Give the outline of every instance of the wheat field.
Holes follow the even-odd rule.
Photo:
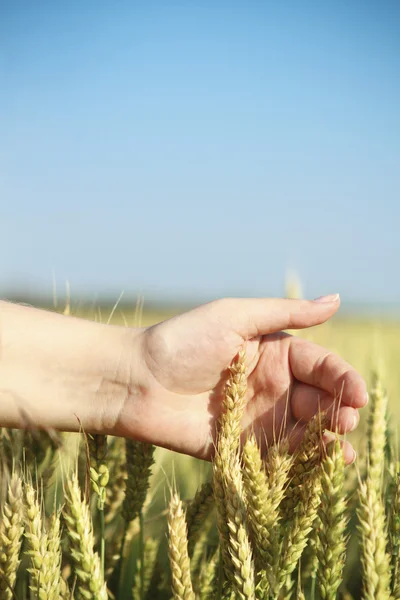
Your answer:
[[[294,454],[289,454],[287,439],[278,439],[262,457],[255,437],[250,435],[244,445],[239,444],[240,422],[245,402],[246,381],[245,358],[241,353],[231,364],[225,387],[224,412],[220,422],[216,454],[212,465],[136,441],[97,435],[1,430],[0,599],[93,599],[144,600],[311,599],[400,599],[400,470],[397,445],[398,408],[396,395],[400,382],[397,358],[400,354],[400,325],[387,320],[336,319],[325,325],[300,334],[341,354],[363,374],[369,384],[370,402],[351,441],[359,453],[357,462],[345,468],[339,439],[324,447],[320,441],[327,422],[321,413],[309,425],[301,445]],[[113,323],[137,324],[137,312],[113,312]],[[142,313],[141,324],[155,323],[171,314]],[[104,315],[71,309],[81,316],[106,320]]]

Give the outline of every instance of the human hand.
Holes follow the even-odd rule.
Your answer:
[[[339,308],[339,296],[312,301],[277,299],[226,299],[212,302],[148,328],[143,329],[139,337],[141,382],[141,393],[130,395],[120,413],[118,427],[121,435],[135,435],[161,446],[202,458],[210,458],[214,446],[218,420],[221,414],[227,368],[240,349],[245,345],[248,381],[247,404],[243,421],[244,430],[251,428],[268,442],[283,434],[288,435],[293,449],[298,443],[305,425],[319,410],[327,410],[331,420],[331,429],[343,434],[351,431],[357,426],[359,419],[358,409],[367,403],[366,385],[360,375],[345,361],[323,348],[303,339],[283,333],[283,329],[305,328],[322,323],[330,318]],[[345,461],[351,462],[355,455],[350,442],[344,442]]]

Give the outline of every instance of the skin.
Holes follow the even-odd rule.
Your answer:
[[[77,431],[82,427],[89,432],[126,436],[152,443],[200,458],[209,459],[212,455],[228,367],[241,348],[245,347],[248,379],[247,405],[243,423],[244,431],[253,429],[265,445],[281,434],[288,434],[293,450],[299,442],[306,423],[320,408],[331,416],[331,429],[343,434],[352,431],[358,424],[360,410],[367,402],[366,385],[360,375],[345,361],[322,347],[282,332],[286,329],[300,329],[323,323],[339,309],[339,296],[333,296],[317,301],[274,299],[225,299],[212,302],[151,327],[138,329],[103,325],[0,301],[0,426],[33,427]],[[356,455],[347,440],[343,445],[346,462],[352,462]]]

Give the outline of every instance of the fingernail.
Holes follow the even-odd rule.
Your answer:
[[[354,431],[354,428],[355,430],[357,426],[359,421],[359,416],[354,414],[351,427],[349,428],[349,432]]]
[[[339,295],[338,293],[336,294],[332,294],[324,296],[319,297],[314,300],[314,302],[325,303],[334,302],[338,300],[339,299]]]

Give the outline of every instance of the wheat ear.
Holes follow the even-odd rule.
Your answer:
[[[126,446],[127,475],[126,486],[126,493],[122,509],[123,515],[127,522],[134,520],[139,515],[146,498],[151,472],[151,468],[154,462],[154,452],[155,448],[152,444],[126,439]]]
[[[217,446],[213,462],[213,484],[214,496],[217,512],[217,525],[219,534],[221,558],[226,580],[231,580],[231,573],[229,547],[230,531],[227,523],[228,519],[224,487],[224,470],[228,468],[231,459],[236,453],[240,445],[241,422],[246,402],[247,381],[246,377],[245,354],[242,350],[229,368],[229,377],[226,383],[223,402],[223,411],[220,421],[220,426],[217,441]]]
[[[211,512],[214,506],[213,488],[211,482],[205,482],[197,491],[192,501],[187,505],[186,512],[186,516],[188,535],[188,546],[189,556],[193,555],[195,545],[200,536],[205,524],[207,518]]]
[[[101,571],[103,578],[105,570],[105,556],[106,552],[105,541],[105,519],[104,510],[106,499],[106,491],[109,480],[109,469],[107,463],[108,446],[107,435],[92,434],[88,434],[87,439],[89,451],[90,469],[90,477],[93,491],[97,494],[97,507],[99,512],[100,530],[100,549]]]
[[[285,495],[289,480],[289,474],[293,464],[293,455],[289,454],[289,444],[287,439],[283,439],[270,447],[264,460],[265,470],[267,477],[269,487],[271,491],[271,501],[274,510],[278,509]]]
[[[394,485],[394,493],[392,494],[391,503],[389,510],[389,526],[388,530],[389,536],[389,550],[391,555],[392,571],[392,591],[396,599],[400,597],[400,470],[399,472],[400,466],[398,465],[396,471]]]
[[[284,535],[280,552],[277,553],[274,571],[274,582],[272,588],[275,595],[277,596],[280,590],[284,585],[288,586],[288,576],[294,571],[306,545],[308,540],[308,536],[312,529],[313,522],[317,515],[320,498],[320,467],[316,466],[309,475],[306,482],[300,486],[298,497],[298,503],[294,510],[291,520],[286,525],[284,529]]]
[[[51,515],[47,535],[47,555],[52,567],[51,581],[49,586],[52,591],[54,590],[54,598],[66,597],[68,594],[67,583],[61,578],[61,563],[62,559],[61,542],[61,529],[60,516],[59,512],[55,512]]]
[[[73,473],[66,483],[64,492],[65,498],[65,502],[63,514],[67,529],[70,542],[71,555],[75,563],[75,572],[77,576],[77,592],[81,598],[89,600],[107,600],[107,594],[106,587],[101,572],[100,560],[98,554],[94,552],[94,542],[93,529],[90,511],[88,504],[83,500],[76,473]]]
[[[42,515],[42,510],[35,491],[31,484],[26,484],[25,489],[26,513],[26,525],[25,536],[27,540],[27,548],[26,553],[30,560],[32,565],[28,570],[31,582],[30,587],[33,593],[37,596],[39,600],[59,600],[61,595],[61,591],[64,587],[61,582],[61,571],[60,526],[59,515],[55,515],[51,521],[49,531],[45,531]]]
[[[107,435],[92,434],[88,434],[87,439],[89,451],[90,465],[90,472],[92,487],[94,491],[98,496],[98,506],[99,510],[104,510],[104,506],[106,498],[106,487],[108,483],[110,475],[106,460],[108,448],[107,439]]]
[[[208,562],[204,562],[201,567],[200,572],[198,587],[198,594],[199,600],[211,600],[215,597],[216,589],[217,573],[219,561],[219,552],[215,551],[213,555]]]
[[[373,374],[373,379],[370,394],[370,408],[368,426],[368,472],[370,479],[370,484],[374,484],[379,494],[381,494],[382,488],[382,477],[384,470],[387,425],[386,416],[388,404],[388,397],[382,383],[380,372],[376,370]]]
[[[255,541],[254,547],[256,564],[258,571],[267,571],[271,568],[273,561],[271,542],[271,532],[274,526],[278,524],[279,515],[273,499],[273,495],[270,488],[268,479],[264,471],[259,449],[255,437],[251,435],[244,445],[242,458],[244,467],[243,474],[243,478],[247,502],[247,510],[249,525]]]
[[[339,586],[342,580],[342,575],[345,561],[346,549],[345,531],[347,524],[347,520],[345,516],[346,506],[344,487],[344,471],[345,467],[343,453],[340,443],[338,440],[328,445],[321,469],[321,504],[319,513],[320,525],[318,533],[320,542],[317,546],[318,567],[317,572],[317,577],[321,598],[325,600],[335,600]]]
[[[390,559],[386,551],[387,541],[387,536],[384,507],[381,495],[377,490],[377,482],[368,475],[365,482],[359,482],[359,506],[358,510],[361,558],[363,581],[363,599],[368,600],[390,600]]]
[[[168,547],[170,564],[172,576],[172,587],[173,595],[175,600],[195,600],[191,579],[190,568],[190,561],[188,553],[187,528],[185,516],[181,501],[177,493],[173,493],[169,504],[168,519],[169,543]]]
[[[231,580],[235,597],[245,600],[254,600],[255,596],[255,580],[254,567],[248,529],[245,500],[240,462],[238,453],[224,466],[223,477],[227,516],[227,523],[229,531],[229,549],[233,571]]]
[[[107,507],[105,517],[105,523],[109,525],[119,513],[125,496],[125,483],[127,475],[126,464],[126,455],[125,442],[124,438],[113,437],[108,445],[107,463],[109,468],[110,478],[106,490],[106,503]]]
[[[300,499],[302,487],[313,470],[320,462],[321,458],[322,440],[322,435],[328,424],[328,419],[325,413],[317,413],[309,422],[305,430],[303,438],[294,455],[293,463],[289,475],[290,483],[287,488],[282,507],[282,516],[284,520],[289,520]]]
[[[133,588],[132,591],[132,600],[142,600],[146,595],[148,591],[155,566],[159,544],[158,541],[153,538],[147,538],[144,543],[144,550],[143,554],[144,558],[144,564],[141,566],[139,559],[136,564],[136,570]],[[143,581],[143,590],[141,589]]]
[[[198,585],[200,573],[203,564],[209,547],[210,541],[210,530],[212,529],[213,523],[211,519],[207,519],[200,535],[196,542],[192,556],[189,554],[191,561],[191,569],[193,585],[196,594],[198,590]],[[190,539],[189,544],[188,549],[190,549]]]
[[[11,600],[13,596],[13,591],[16,580],[16,575],[20,562],[19,558],[24,528],[23,523],[23,496],[21,479],[17,473],[13,473],[8,488],[6,501],[3,507],[0,528],[0,600]]]
[[[25,489],[26,515],[26,523],[25,536],[27,540],[27,546],[26,553],[30,560],[31,565],[28,569],[30,576],[30,589],[39,599],[43,598],[47,598],[47,573],[48,569],[47,560],[47,537],[44,531],[44,525],[42,519],[42,514],[40,505],[37,499],[35,490],[30,484],[26,484]]]

